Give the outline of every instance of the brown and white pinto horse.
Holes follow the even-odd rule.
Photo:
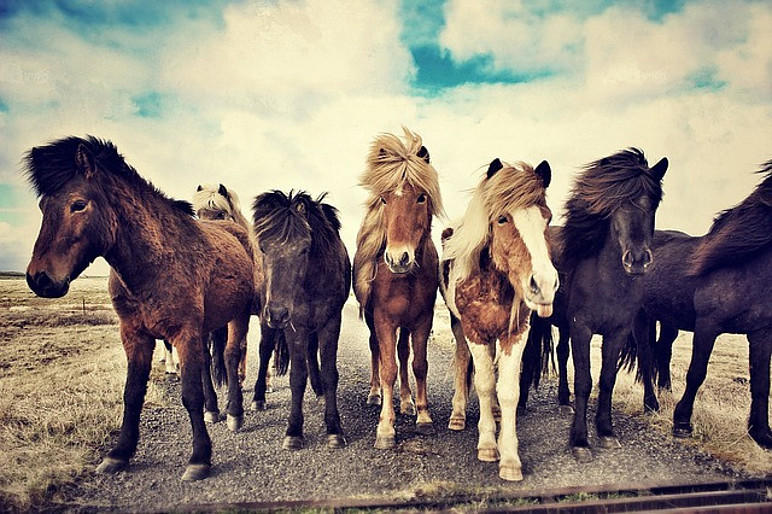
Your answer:
[[[376,435],[375,447],[381,449],[393,448],[396,443],[394,424],[393,391],[397,371],[395,351],[399,345],[401,413],[411,415],[417,413],[417,430],[422,433],[433,433],[432,419],[429,413],[426,382],[428,367],[426,348],[432,326],[438,283],[438,255],[431,238],[432,217],[443,213],[437,173],[430,163],[430,157],[419,136],[404,128],[404,142],[393,134],[383,134],[376,138],[371,146],[361,184],[368,190],[367,211],[357,237],[357,249],[354,259],[354,290],[363,316],[370,330],[370,346],[372,358],[371,389],[367,404],[381,404],[381,413]],[[416,382],[416,402],[412,400],[407,365],[411,342],[413,354],[413,371]]]
[[[42,225],[27,271],[27,284],[39,297],[64,297],[71,282],[99,255],[111,265],[109,291],[120,322],[121,337],[128,361],[123,420],[117,444],[97,468],[97,472],[114,473],[127,467],[139,441],[139,421],[147,386],[156,339],[167,339],[179,352],[183,404],[189,413],[193,434],[193,451],[182,480],[193,480],[207,478],[211,467],[211,443],[204,421],[202,371],[205,362],[203,336],[227,324],[228,340],[225,355],[229,382],[236,385],[240,343],[246,337],[254,292],[252,252],[247,232],[233,223],[195,221],[191,204],[167,198],[129,166],[112,143],[93,138],[70,137],[30,150],[26,157],[26,174],[41,199]],[[228,427],[236,431],[243,422],[241,387],[229,387]]]
[[[551,213],[546,203],[545,190],[551,179],[550,165],[544,160],[536,169],[522,162],[512,166],[495,159],[490,165],[486,175],[476,189],[461,223],[443,233],[442,281],[443,295],[452,315],[460,321],[463,334],[455,328],[457,355],[464,353],[467,338],[475,370],[474,382],[480,405],[478,459],[487,462],[500,460],[499,475],[502,479],[515,481],[523,479],[518,451],[516,420],[522,355],[528,333],[530,315],[533,310],[540,316],[550,316],[559,276],[551,263],[548,234]],[[458,394],[459,389],[467,388],[468,360],[456,359],[456,390],[450,428],[463,428],[464,424],[467,394]],[[493,412],[495,375],[493,357],[497,340],[499,344],[497,395],[501,410],[501,428],[498,444],[495,437],[496,425]]]

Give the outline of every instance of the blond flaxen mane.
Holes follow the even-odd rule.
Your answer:
[[[533,167],[523,162],[518,162],[513,165],[502,163],[503,167],[491,177],[484,177],[475,190],[463,218],[454,224],[452,236],[444,242],[441,263],[451,261],[452,265],[447,287],[449,305],[455,309],[455,285],[479,270],[481,253],[491,242],[491,224],[497,221],[499,216],[535,205],[546,206],[546,199],[544,182],[534,171]]]
[[[373,141],[367,159],[366,169],[360,177],[360,184],[367,189],[369,195],[366,204],[366,213],[357,236],[357,250],[354,261],[354,292],[360,304],[360,312],[367,304],[371,291],[371,283],[375,276],[378,258],[385,245],[386,235],[380,196],[389,192],[397,190],[406,184],[425,192],[430,202],[430,211],[433,216],[444,217],[444,213],[437,172],[429,162],[429,156],[420,136],[403,127],[404,136],[403,140],[392,134],[382,134]]]
[[[227,214],[227,217],[252,233],[252,226],[243,214],[241,210],[240,201],[236,192],[221,185],[204,184],[195,192],[192,201],[193,207],[196,212],[203,210],[221,211]],[[227,196],[222,194],[222,188],[227,192]]]

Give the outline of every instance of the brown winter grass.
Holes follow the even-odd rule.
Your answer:
[[[723,334],[717,339],[709,364],[707,377],[696,398],[692,420],[694,431],[692,438],[679,440],[684,444],[692,445],[720,459],[736,470],[754,476],[766,476],[772,472],[772,453],[761,448],[747,434],[747,422],[750,406],[750,394],[748,356],[748,344],[745,336]],[[665,437],[672,437],[672,421],[673,411],[685,388],[685,378],[691,356],[691,333],[682,331],[674,344],[671,371],[673,391],[659,393],[660,412],[653,414],[643,414],[643,387],[635,381],[635,374],[622,371],[618,375],[613,398],[613,408],[643,420]],[[451,345],[453,340],[446,307],[438,303],[435,313],[434,336],[436,340]],[[592,342],[592,372],[594,387],[590,402],[597,401],[597,384],[600,371],[600,339],[596,335]],[[569,385],[573,394],[573,365],[569,357]]]
[[[105,278],[83,278],[73,282],[69,295],[57,300],[37,298],[27,288],[23,279],[0,279],[0,424],[0,511],[37,510],[64,501],[63,488],[91,472],[120,424],[126,364],[118,331],[117,319],[110,305]],[[164,401],[160,391],[151,385],[146,399],[150,404]]]

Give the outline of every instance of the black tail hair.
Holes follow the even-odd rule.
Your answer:
[[[286,375],[289,367],[290,360],[288,344],[283,330],[280,330],[276,332],[276,337],[274,341],[274,365],[278,376]]]
[[[555,353],[551,322],[539,317],[535,312],[531,314],[530,328],[523,355],[522,373],[523,375],[521,382],[528,386],[532,384],[534,388],[538,388],[541,377],[549,375],[551,369],[554,373],[556,368],[554,353]]]
[[[211,363],[211,375],[216,387],[221,387],[228,384],[227,376],[227,372],[224,355],[228,335],[227,326],[211,332],[208,336],[211,346],[211,352],[212,356]],[[208,348],[206,351],[210,351]]]

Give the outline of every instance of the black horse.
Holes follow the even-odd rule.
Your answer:
[[[293,450],[301,448],[303,423],[302,402],[309,371],[316,392],[325,394],[325,415],[329,448],[339,448],[345,446],[336,399],[338,376],[336,361],[343,307],[351,286],[351,269],[348,254],[339,234],[340,222],[335,208],[323,202],[324,194],[315,200],[304,192],[285,194],[279,190],[258,195],[253,205],[254,225],[263,259],[265,282],[260,294],[263,311],[261,318],[275,334],[263,332],[263,337],[281,346],[287,345],[290,362],[291,411],[283,448]],[[265,399],[258,397],[258,386],[264,386],[259,376],[255,389],[255,402]],[[317,359],[317,351],[321,357],[321,376]],[[279,372],[287,368],[279,363]],[[286,355],[280,347],[278,356]]]
[[[643,307],[648,317],[643,321],[659,320],[662,327],[658,344],[654,347],[660,386],[668,385],[671,344],[678,329],[694,332],[692,356],[686,379],[686,390],[674,410],[674,436],[687,437],[692,433],[691,418],[696,393],[706,377],[708,363],[716,337],[722,333],[746,334],[749,344],[750,383],[752,400],[748,424],[750,436],[762,447],[772,450],[772,433],[769,426],[768,411],[770,384],[770,356],[772,352],[772,213],[772,159],[759,171],[767,176],[748,197],[738,205],[719,214],[708,233],[701,237],[691,237],[679,232],[656,232],[654,246],[657,257],[643,281]],[[653,338],[651,326],[636,322],[636,340],[651,342]],[[647,346],[639,344],[640,356]]]
[[[642,151],[632,148],[588,164],[576,179],[566,206],[566,224],[562,227],[552,229],[554,238],[553,259],[562,280],[554,305],[553,316],[546,320],[532,319],[532,330],[546,337],[551,331],[550,324],[562,327],[561,338],[569,333],[575,371],[575,411],[570,437],[573,455],[578,462],[591,461],[586,425],[587,403],[592,385],[590,371],[590,341],[593,334],[603,335],[601,376],[596,425],[601,447],[612,448],[619,446],[611,421],[611,401],[621,352],[631,331],[633,320],[640,308],[641,294],[641,277],[653,263],[651,241],[654,230],[654,216],[662,196],[661,182],[669,164],[665,157],[650,169]],[[534,376],[535,371],[526,368],[533,360],[524,361],[524,376]],[[568,403],[567,382],[561,394],[561,403]],[[567,356],[566,345],[560,349]],[[538,338],[531,335],[531,344]]]

